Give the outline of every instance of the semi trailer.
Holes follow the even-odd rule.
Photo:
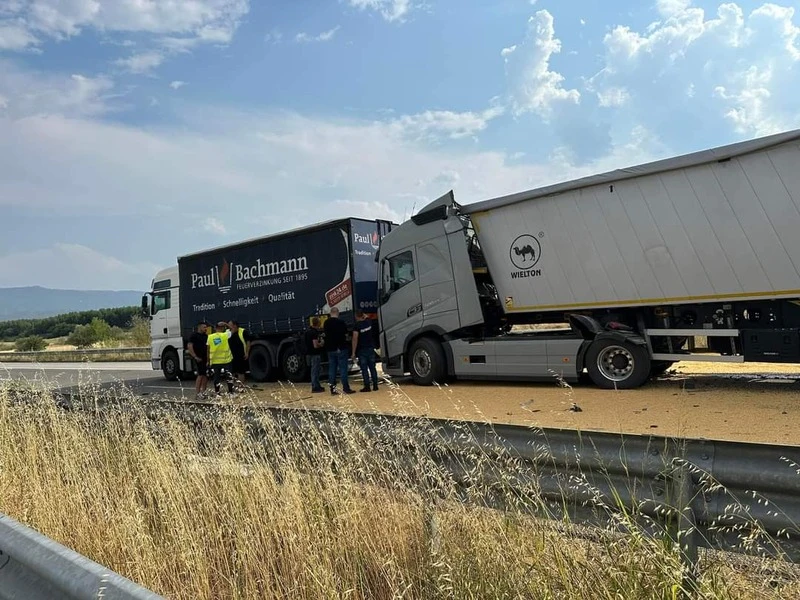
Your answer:
[[[193,377],[197,368],[187,350],[188,339],[199,322],[237,321],[253,339],[249,356],[249,375],[255,381],[265,381],[282,376],[293,382],[306,380],[309,374],[305,359],[296,342],[300,333],[308,328],[311,317],[320,315],[323,321],[333,307],[339,308],[342,319],[352,325],[356,309],[377,320],[377,267],[375,256],[380,240],[394,225],[389,221],[344,218],[178,257],[176,265],[158,272],[152,281],[151,290],[142,297],[142,310],[151,318],[152,368],[163,372],[166,379],[173,380]]]
[[[587,376],[601,388],[636,388],[678,361],[800,363],[800,129],[462,206],[450,191],[383,237],[379,250],[379,315],[383,370],[394,377],[409,374],[418,386],[451,379],[538,380],[559,376],[570,383]]]

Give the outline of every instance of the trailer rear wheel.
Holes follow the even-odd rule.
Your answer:
[[[605,389],[631,389],[639,387],[645,383],[650,375],[651,365],[647,350],[643,347],[630,343],[606,339],[601,339],[592,343],[586,354],[586,368],[593,382],[599,387]]]
[[[304,356],[299,354],[294,348],[290,347],[283,351],[281,359],[281,365],[284,375],[290,382],[298,383],[308,380],[309,369]]]
[[[271,355],[266,347],[259,345],[251,348],[249,355],[249,366],[250,374],[254,381],[259,382],[266,382],[272,374],[273,369],[272,366]]]
[[[424,337],[413,342],[409,352],[409,367],[414,385],[429,386],[435,382],[444,383],[446,372],[445,355],[440,343],[428,337]]]

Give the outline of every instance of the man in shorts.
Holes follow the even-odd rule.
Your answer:
[[[208,381],[208,369],[207,334],[208,323],[204,321],[197,324],[195,332],[190,336],[187,349],[196,366],[196,399],[201,399],[205,394]]]
[[[230,334],[229,339],[229,345],[232,356],[231,371],[234,376],[243,384],[245,381],[245,376],[249,368],[248,361],[251,342],[251,337],[245,329],[240,327],[237,321],[231,320],[228,324]]]

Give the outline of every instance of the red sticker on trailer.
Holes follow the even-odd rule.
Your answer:
[[[326,300],[329,306],[332,307],[337,305],[352,294],[352,288],[350,279],[347,279],[326,293]]]

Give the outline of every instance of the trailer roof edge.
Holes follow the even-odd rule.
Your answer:
[[[624,180],[721,161],[749,154],[794,141],[800,140],[800,128],[788,131],[747,140],[639,165],[631,166],[512,194],[461,206],[461,212],[468,214],[476,213],[569,191],[607,183],[613,183]]]
[[[193,258],[215,252],[247,246],[256,243],[281,239],[319,230],[338,225],[347,223],[351,221],[375,222],[372,220],[360,217],[342,217],[338,218],[316,223],[309,225],[255,237],[194,252],[178,256],[178,262],[189,258]]]

